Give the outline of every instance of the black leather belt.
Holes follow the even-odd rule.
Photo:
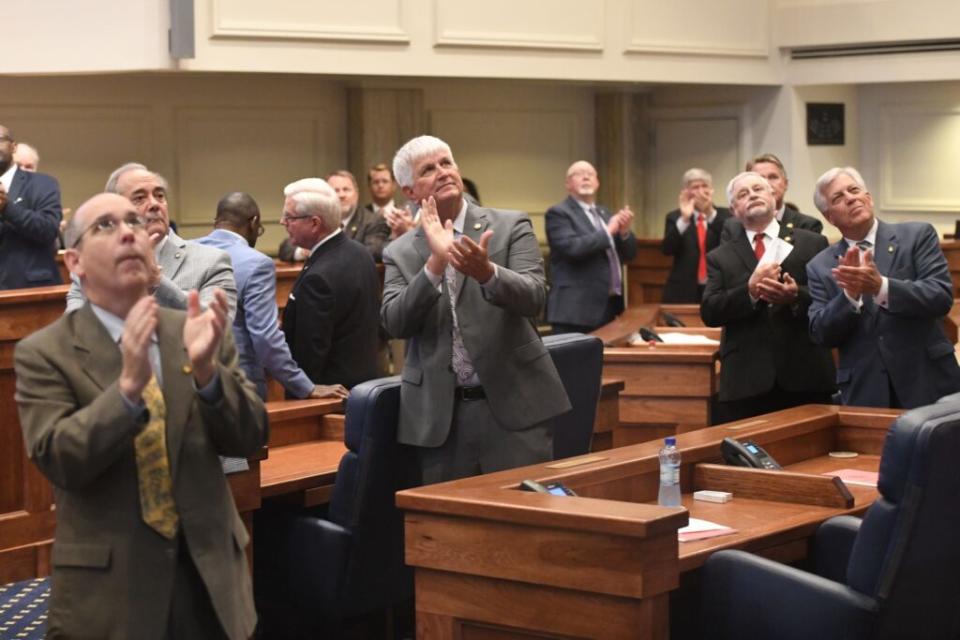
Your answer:
[[[461,387],[455,387],[455,399],[463,401],[468,401],[481,400],[486,398],[486,394],[484,388],[481,386],[465,386]]]

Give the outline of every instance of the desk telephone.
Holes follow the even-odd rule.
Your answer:
[[[727,437],[721,442],[721,453],[726,463],[733,466],[740,466],[771,470],[778,470],[783,469],[764,449],[751,440],[739,441],[733,438]]]

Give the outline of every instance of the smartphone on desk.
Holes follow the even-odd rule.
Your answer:
[[[749,467],[770,470],[778,470],[783,469],[763,448],[751,440],[739,441],[733,438],[727,437],[721,442],[721,453],[727,465]]]
[[[523,480],[520,486],[521,490],[542,493],[546,493],[561,496],[575,496],[577,494],[560,482],[541,483],[534,480]]]

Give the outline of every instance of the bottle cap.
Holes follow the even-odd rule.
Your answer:
[[[675,446],[676,444],[676,438],[671,436],[672,437],[667,437],[663,440],[667,446]]]

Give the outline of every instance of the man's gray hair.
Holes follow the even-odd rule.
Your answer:
[[[774,191],[765,177],[754,171],[745,171],[738,174],[728,182],[726,189],[726,194],[728,202],[733,207],[735,185],[740,180],[746,177],[751,176],[756,177],[761,179],[763,183],[767,188],[768,192],[772,193]]]
[[[453,160],[453,154],[448,144],[439,138],[428,135],[423,135],[411,139],[400,148],[395,155],[393,162],[393,172],[397,182],[402,187],[412,187],[414,180],[413,174],[416,163],[424,157],[439,152],[446,152]]]
[[[165,190],[170,190],[166,180],[161,174],[151,171],[148,167],[141,163],[135,162],[129,162],[114,170],[110,175],[103,190],[108,193],[114,193],[122,195],[118,189],[118,184],[119,180],[125,173],[138,170],[150,172],[158,179]]]
[[[704,181],[712,187],[712,177],[710,173],[700,168],[690,168],[683,174],[682,185],[685,188],[689,186],[692,182],[700,180]]]
[[[820,212],[825,214],[828,209],[830,204],[825,193],[824,193],[828,186],[841,175],[847,175],[864,191],[868,191],[864,180],[859,172],[853,167],[848,166],[846,167],[835,167],[830,169],[820,176],[816,182],[813,197],[815,205]]]
[[[341,211],[339,199],[334,189],[324,180],[320,178],[304,178],[288,184],[284,189],[284,197],[292,198],[295,204],[294,209],[298,215],[309,215],[319,218],[327,231],[333,231],[340,227],[341,221]]]
[[[73,249],[77,243],[82,232],[82,230],[77,220],[76,214],[73,214],[68,220],[63,232],[64,249]]]

